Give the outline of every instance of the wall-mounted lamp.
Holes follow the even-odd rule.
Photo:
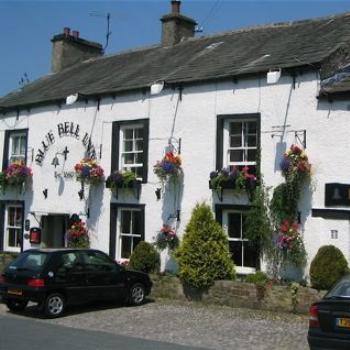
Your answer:
[[[155,95],[160,93],[163,90],[164,86],[164,81],[160,81],[153,83],[151,86],[151,95]]]
[[[278,69],[271,69],[267,74],[267,84],[274,84],[278,82],[281,76],[281,70],[280,68]]]
[[[78,195],[81,201],[84,197],[84,189],[83,188],[78,191]]]
[[[160,200],[161,198],[161,188],[157,188],[155,191],[156,196],[157,200]]]
[[[51,163],[51,165],[54,165],[55,169],[59,164],[60,166],[59,160],[57,156],[59,155],[63,155],[64,157],[65,162],[67,159],[67,155],[69,152],[67,146],[66,146],[63,152],[56,152],[56,153]]]
[[[73,104],[78,100],[79,94],[77,93],[75,94],[74,94],[67,96],[66,100],[66,104],[68,105],[72,105]]]

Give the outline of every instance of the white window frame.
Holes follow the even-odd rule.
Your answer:
[[[120,161],[120,168],[123,170],[134,171],[137,167],[143,169],[144,165],[145,140],[143,136],[140,138],[135,138],[135,130],[138,129],[144,130],[144,124],[138,123],[130,123],[120,127],[120,132],[119,137],[120,143],[119,147],[120,151],[119,157]],[[129,154],[140,154],[141,152],[143,155],[143,163],[124,164],[124,155]],[[124,139],[125,131],[131,129],[133,130],[133,138],[128,140],[133,142],[133,146],[131,151],[124,151],[124,145],[125,137]],[[142,150],[136,150],[136,142],[141,140],[143,141],[143,145]],[[142,180],[142,175],[137,177],[138,180]]]
[[[124,237],[139,238],[142,240],[142,232],[138,234],[130,233],[124,233],[120,230],[122,230],[122,224],[121,220],[123,211],[137,212],[141,213],[143,209],[141,208],[125,207],[120,207],[122,208],[118,208],[117,219],[117,238],[118,236],[117,243],[117,259],[125,259],[122,255],[122,238]],[[132,253],[134,249],[133,244],[133,238],[131,241],[131,250],[130,254]],[[132,232],[132,216],[131,214],[130,228],[129,232]]]
[[[10,164],[16,161],[21,161],[25,162],[26,156],[27,133],[22,131],[14,131],[10,133],[9,140],[8,151],[9,149],[8,158],[8,164]],[[14,154],[13,151],[13,147],[14,139],[20,137],[24,139],[24,153]]]
[[[234,241],[239,242],[248,242],[249,240],[245,238],[242,238],[243,232],[242,217],[246,212],[238,210],[231,209],[227,209],[222,211],[222,224],[223,228],[227,235],[230,242]],[[241,216],[241,227],[240,238],[237,238],[229,237],[228,232],[228,225],[229,221],[228,218],[230,213],[236,214],[240,214]],[[244,266],[245,265],[239,266],[236,263],[235,268],[237,273],[242,274],[251,274],[256,272],[256,268]],[[244,245],[242,245],[242,255],[243,259],[241,260],[244,260]]]
[[[250,161],[243,159],[243,161],[235,162],[236,161],[230,162],[230,150],[242,150],[244,159],[247,155],[248,150],[255,150],[257,153],[258,145],[258,122],[257,118],[247,118],[241,119],[231,118],[224,121],[223,140],[223,163],[224,167],[239,166],[237,167],[244,166],[257,166],[256,158],[254,161]],[[230,125],[232,122],[239,123],[243,123],[241,138],[242,136],[242,145],[239,147],[230,147]],[[250,122],[256,122],[256,134],[255,132],[256,140],[256,146],[246,146],[245,141],[246,137],[250,134],[245,133],[245,129],[244,124]]]
[[[23,217],[24,213],[23,206],[16,204],[7,204],[5,207],[5,211],[4,230],[4,251],[13,252],[20,252],[21,248],[21,246],[9,246],[9,229],[14,229],[18,230],[18,234],[20,239],[23,231]],[[10,208],[20,208],[22,212],[22,216],[21,225],[19,226],[13,225],[15,226],[10,226],[9,224],[9,220],[8,215],[9,217]],[[16,236],[16,241],[18,238],[18,236]]]

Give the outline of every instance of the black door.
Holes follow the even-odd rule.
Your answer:
[[[102,252],[94,251],[80,252],[83,259],[84,267],[86,271],[86,284],[88,297],[92,300],[110,300],[122,298],[124,297],[126,292],[124,274],[120,266],[110,259],[111,258]]]

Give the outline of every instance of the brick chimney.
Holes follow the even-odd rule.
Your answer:
[[[98,43],[85,40],[79,37],[79,31],[70,31],[71,28],[65,27],[63,33],[54,36],[51,40],[53,44],[52,50],[51,69],[52,73],[56,73],[77,63],[81,62],[90,58],[97,57],[103,55],[103,50],[102,45]]]
[[[162,38],[161,40],[162,46],[172,46],[177,44],[184,39],[189,38],[194,36],[196,23],[194,20],[188,17],[181,15],[180,12],[181,1],[172,0],[171,3],[171,8],[172,12],[170,14],[166,15],[161,18],[162,26]]]

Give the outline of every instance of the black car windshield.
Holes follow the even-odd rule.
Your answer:
[[[343,278],[337,283],[335,285],[326,295],[325,298],[328,299],[348,298],[350,299],[350,275],[348,275]]]
[[[8,269],[8,270],[17,271],[25,270],[36,271],[41,271],[48,257],[48,254],[43,252],[37,251],[31,251],[29,252],[25,252],[21,254],[13,261],[9,264]]]

